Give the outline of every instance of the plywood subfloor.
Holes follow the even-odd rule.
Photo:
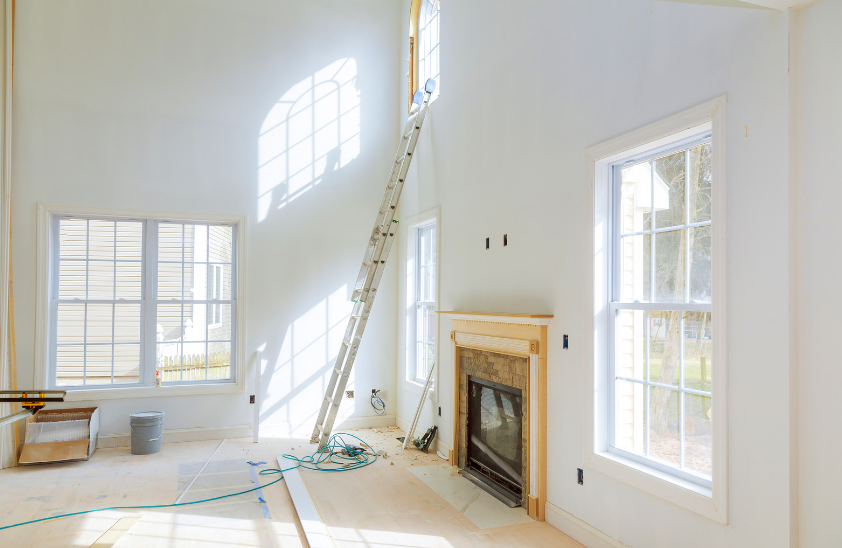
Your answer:
[[[345,473],[321,473],[305,470],[301,474],[337,545],[344,548],[427,547],[546,547],[581,548],[579,544],[547,524],[537,522],[482,529],[407,469],[411,467],[447,464],[434,454],[400,450],[395,437],[402,434],[397,430],[380,429],[352,431],[377,449],[386,449],[390,454],[368,467]],[[139,510],[110,510],[0,531],[0,545],[88,547],[92,546],[137,547],[218,547],[227,546],[281,548],[306,546],[284,481],[262,488],[263,505],[255,493],[188,507]],[[218,446],[219,441],[164,444],[161,454],[133,457],[126,448],[98,449],[89,462],[19,467],[0,471],[0,526],[36,518],[102,507],[164,504],[174,502]],[[254,487],[246,461],[264,461],[272,468],[279,454],[309,455],[315,447],[301,440],[264,439],[258,444],[244,439],[226,441],[185,497],[185,502]],[[258,476],[263,486],[275,477]]]

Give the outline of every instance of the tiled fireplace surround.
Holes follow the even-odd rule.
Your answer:
[[[454,362],[454,408],[460,411],[454,414],[454,438],[450,457],[451,465],[465,468],[467,453],[467,399],[468,377],[473,376],[521,389],[524,403],[523,426],[523,477],[528,479],[524,487],[524,504],[529,515],[537,520],[544,520],[544,507],[546,500],[546,409],[547,327],[552,315],[527,315],[456,312],[441,312],[450,317]]]

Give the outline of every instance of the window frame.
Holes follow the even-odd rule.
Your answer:
[[[711,480],[685,469],[681,469],[684,459],[684,432],[685,394],[712,397],[712,393],[687,388],[684,384],[684,325],[683,312],[712,312],[712,303],[690,303],[690,281],[692,274],[689,267],[692,250],[685,245],[685,255],[682,259],[685,263],[685,277],[684,302],[659,302],[652,300],[641,302],[623,302],[620,296],[622,279],[621,244],[623,238],[685,230],[684,239],[689,243],[689,229],[712,226],[712,220],[694,223],[689,220],[689,208],[690,194],[685,182],[684,220],[682,224],[658,228],[656,216],[655,226],[648,230],[623,234],[620,226],[622,191],[622,169],[646,162],[653,162],[658,158],[684,151],[686,155],[689,149],[712,141],[710,131],[705,131],[700,134],[642,154],[608,165],[610,179],[609,188],[611,266],[609,286],[609,302],[610,312],[609,327],[610,335],[608,401],[609,408],[608,419],[609,452],[708,488],[712,487]],[[679,393],[680,465],[676,467],[657,459],[637,454],[615,446],[616,427],[616,380],[640,384],[645,388],[652,387],[667,389]],[[681,351],[679,358],[679,382],[677,386],[663,385],[650,380],[648,367],[642,380],[620,376],[614,371],[617,360],[617,324],[620,310],[642,311],[647,319],[649,312],[682,312],[680,328]],[[648,423],[644,428],[644,435],[648,440],[649,430]],[[651,286],[650,291],[654,289],[655,277],[650,275]],[[654,272],[655,255],[651,254],[652,266]],[[652,211],[655,212],[654,200],[650,197]],[[658,239],[652,238],[652,245],[654,250]],[[644,320],[645,328],[648,332],[648,321]],[[687,172],[687,159],[685,155],[685,173]],[[645,335],[643,340],[650,341],[649,337]]]
[[[414,373],[411,380],[416,383],[425,384],[428,372],[425,370],[423,375],[419,375],[419,360],[418,349],[422,344],[425,348],[431,344],[434,348],[434,355],[437,356],[438,344],[438,320],[435,321],[436,326],[433,343],[418,338],[418,320],[421,308],[431,308],[434,315],[436,313],[438,288],[438,282],[436,278],[435,287],[436,301],[420,300],[422,279],[420,275],[422,268],[428,268],[432,266],[437,272],[438,256],[438,246],[436,240],[435,249],[435,261],[432,265],[422,264],[422,251],[421,247],[422,231],[433,228],[437,238],[438,228],[436,220],[431,220],[425,223],[413,227],[415,234],[415,295],[413,300],[416,320],[415,339],[415,346],[416,352],[413,362]]]
[[[586,355],[585,390],[585,438],[584,456],[587,467],[665,499],[721,523],[727,523],[728,474],[727,309],[727,96],[723,96],[686,111],[588,149],[586,162],[588,203],[593,205],[586,210],[586,295],[593,295],[593,314],[587,314],[584,327]],[[711,134],[712,188],[712,299],[710,310],[714,319],[712,359],[717,366],[712,381],[712,481],[709,487],[686,479],[673,471],[610,449],[613,444],[613,328],[612,281],[617,259],[612,243],[614,232],[616,197],[612,189],[613,167],[626,161],[656,157],[687,143],[700,140],[707,133]],[[636,308],[681,309],[676,307],[698,308],[699,305],[675,303],[641,303]]]
[[[141,365],[138,383],[94,386],[61,386],[67,392],[66,401],[83,401],[139,397],[212,393],[244,393],[246,372],[244,344],[246,329],[245,314],[246,216],[214,214],[159,212],[109,208],[76,207],[38,203],[36,329],[35,386],[55,386],[54,347],[56,330],[53,306],[54,285],[57,281],[58,225],[56,219],[61,217],[92,218],[108,220],[131,220],[144,222],[143,266],[141,296]],[[155,387],[154,370],[145,360],[151,348],[154,354],[155,339],[143,335],[155,331],[154,314],[149,308],[158,302],[150,291],[154,289],[157,260],[149,260],[157,250],[154,226],[161,222],[170,222],[194,224],[226,224],[232,226],[233,232],[232,305],[231,378],[194,381],[171,381],[160,387]]]
[[[408,112],[412,109],[412,100],[415,92],[423,88],[424,82],[420,81],[419,61],[421,22],[421,17],[426,14],[426,10],[429,0],[412,0],[410,8],[409,37],[409,69],[407,74],[408,82]],[[439,83],[437,79],[435,92],[431,95],[430,103],[439,97]],[[440,51],[441,35],[441,29],[439,20],[439,40],[436,46]],[[441,73],[440,54],[439,56],[439,78]],[[433,0],[438,2],[439,6],[439,18],[440,16],[440,0]]]
[[[417,378],[417,313],[419,280],[417,275],[418,247],[419,229],[435,225],[436,229],[435,245],[436,249],[435,276],[436,281],[435,294],[435,308],[438,308],[440,300],[441,244],[441,227],[440,210],[435,208],[406,220],[401,224],[408,228],[404,240],[406,244],[406,276],[402,284],[407,285],[404,289],[406,318],[404,363],[405,367],[404,381],[412,390],[420,395],[426,382],[426,376],[421,380]],[[434,401],[438,401],[439,356],[441,348],[440,339],[440,317],[436,312],[435,321],[435,350],[436,362],[429,394],[430,398]]]

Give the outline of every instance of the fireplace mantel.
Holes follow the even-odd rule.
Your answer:
[[[546,499],[547,451],[547,327],[553,316],[544,314],[516,314],[450,311],[438,311],[451,319],[451,337],[454,359],[454,400],[453,449],[450,456],[451,465],[458,466],[460,418],[460,347],[502,354],[527,357],[529,361],[528,390],[529,397],[528,426],[529,478],[526,482],[527,496],[527,513],[538,521],[543,521]]]

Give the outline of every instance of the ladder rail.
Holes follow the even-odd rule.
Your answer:
[[[321,431],[321,435],[319,449],[325,446],[332,432],[332,428],[339,410],[339,403],[346,387],[359,349],[358,347],[348,354],[345,364],[342,370],[343,374],[338,380],[338,385],[335,391],[339,396],[334,397],[333,405],[329,409],[327,420],[321,429],[318,424],[316,429]],[[364,316],[357,325],[357,335],[360,341],[368,321],[368,316]],[[386,264],[382,264],[378,274],[378,280],[380,276],[381,278]],[[395,236],[390,236],[387,241],[387,246],[390,248]]]
[[[324,447],[330,437],[340,404],[361,344],[362,339],[393,242],[397,234],[398,223],[395,219],[397,205],[401,195],[423,122],[427,115],[431,94],[435,88],[435,83],[431,78],[426,84],[424,92],[418,91],[413,98],[414,107],[406,121],[386,187],[366,249],[361,267],[353,288],[352,298],[355,302],[331,375],[311,437],[311,442],[319,441],[319,448]]]
[[[431,366],[428,375],[416,413],[409,429],[406,433],[402,446],[402,449],[406,449],[407,444],[413,435],[422,411],[424,404],[426,401],[430,387],[432,382],[433,372],[435,368],[435,361]]]

